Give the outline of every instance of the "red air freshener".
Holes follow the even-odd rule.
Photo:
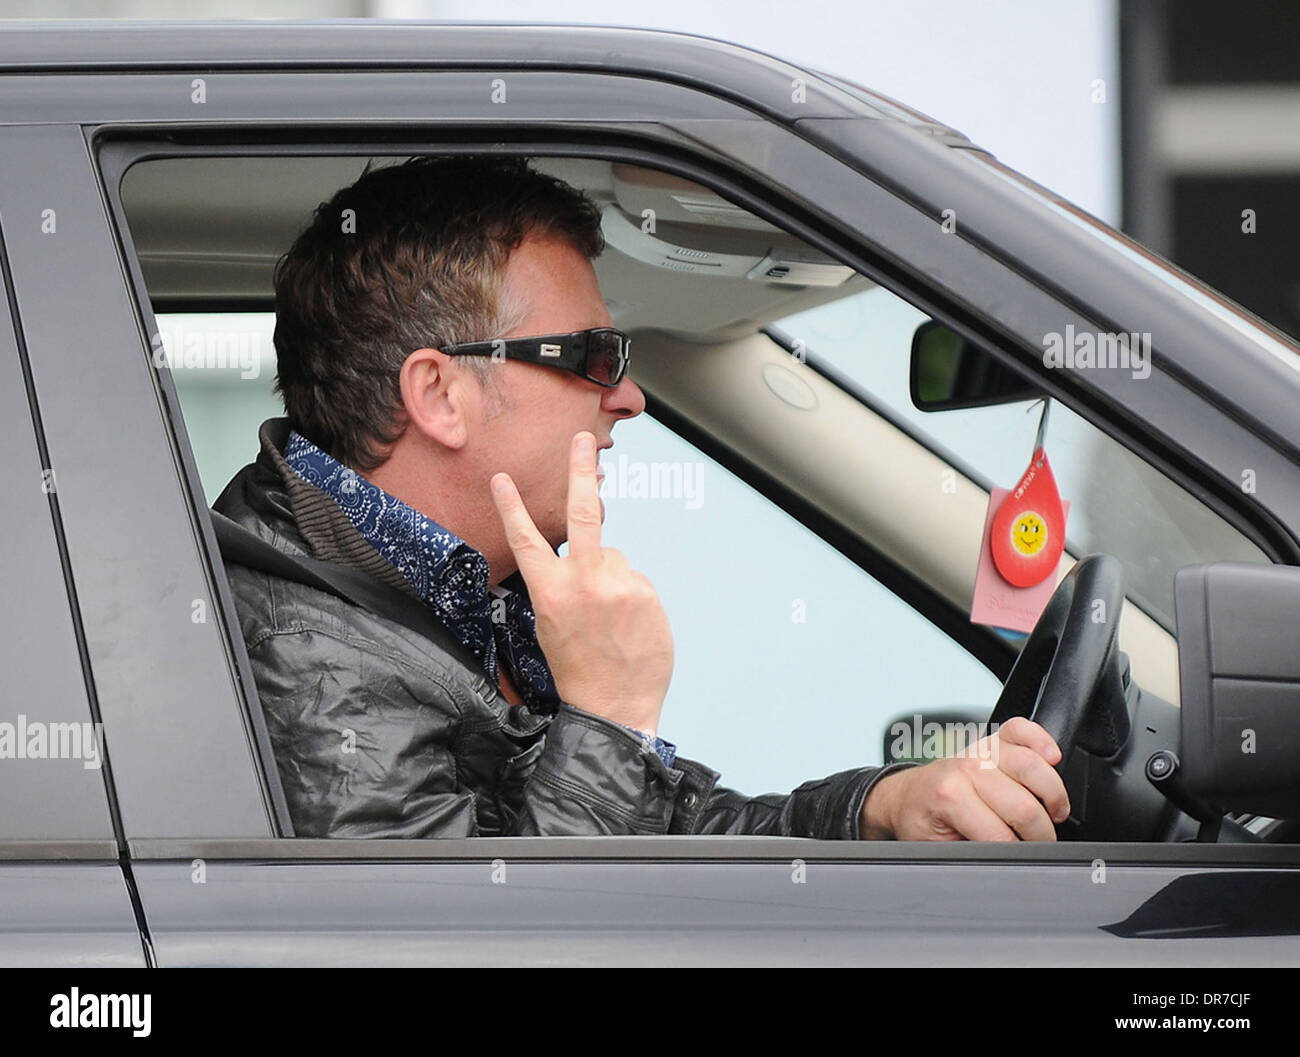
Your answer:
[[[1007,582],[1017,587],[1033,587],[1055,572],[1064,549],[1065,537],[1065,519],[1060,495],[1043,447],[1039,446],[1025,472],[998,509],[993,521],[990,534],[990,550],[998,571]]]

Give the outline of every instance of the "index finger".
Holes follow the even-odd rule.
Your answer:
[[[544,572],[551,562],[557,560],[555,553],[539,531],[528,512],[511,477],[503,472],[494,475],[490,481],[491,492],[505,531],[505,536],[526,583],[532,585],[536,576]]]
[[[596,444],[594,434],[584,431],[575,435],[571,448],[570,473],[567,507],[569,556],[580,561],[590,561],[600,556],[602,519],[596,471],[597,465]]]

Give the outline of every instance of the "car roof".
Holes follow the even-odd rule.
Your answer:
[[[829,74],[808,69],[755,49],[704,36],[631,27],[544,23],[485,23],[354,19],[298,21],[13,21],[0,23],[0,73],[188,70],[196,66],[216,70],[353,68],[462,68],[485,65],[500,70],[574,69],[652,77],[702,89],[789,123],[804,117],[870,117],[910,126],[958,145],[970,145],[962,134],[890,98]],[[795,101],[787,87],[796,77],[804,81],[805,98]]]

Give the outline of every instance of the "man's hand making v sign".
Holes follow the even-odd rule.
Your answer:
[[[567,502],[568,557],[559,557],[536,527],[508,473],[497,473],[491,480],[492,492],[507,538],[535,609],[538,641],[548,661],[560,697],[573,706],[651,735],[656,733],[674,662],[672,634],[666,613],[650,580],[630,568],[622,552],[601,545],[602,511],[598,488],[596,439],[591,432],[579,432],[574,438],[570,455],[570,478]]]

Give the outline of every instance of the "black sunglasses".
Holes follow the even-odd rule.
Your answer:
[[[493,340],[446,345],[440,348],[448,356],[471,355],[491,356],[495,359],[510,359],[568,370],[602,386],[612,388],[618,386],[627,372],[630,355],[630,338],[619,330],[605,327],[580,331],[568,334]]]

